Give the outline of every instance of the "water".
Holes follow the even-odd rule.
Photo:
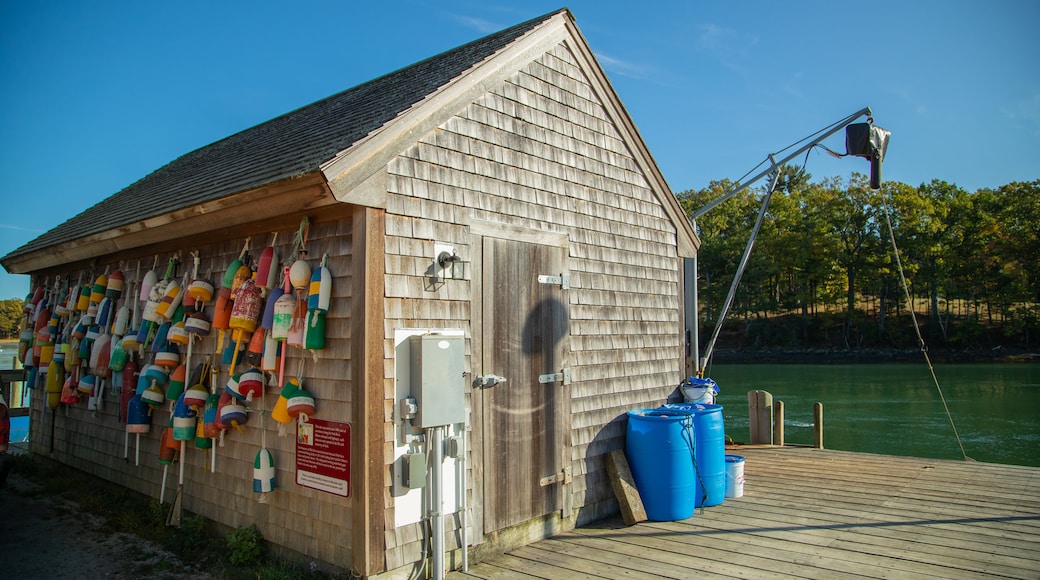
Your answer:
[[[824,446],[830,449],[944,459],[962,459],[960,448],[926,364],[819,365],[713,365],[708,375],[720,384],[718,403],[724,406],[726,434],[734,440],[746,442],[749,438],[747,392],[756,389],[772,392],[773,400],[785,402],[785,437],[788,444],[812,444],[812,406],[818,401],[824,404]],[[1040,364],[945,364],[934,367],[966,454],[977,461],[1040,467]]]

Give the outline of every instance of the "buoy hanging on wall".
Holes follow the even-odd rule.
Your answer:
[[[275,487],[275,474],[276,472],[273,457],[268,448],[261,448],[257,454],[254,463],[253,491],[257,493],[268,493],[274,491]]]

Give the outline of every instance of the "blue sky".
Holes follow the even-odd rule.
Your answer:
[[[868,105],[877,124],[893,132],[883,177],[914,185],[940,178],[970,191],[1040,178],[1040,13],[1040,3],[1033,0],[831,2],[598,0],[383,2],[292,1],[35,2],[13,0],[0,3],[0,197],[0,254],[7,253],[182,154],[342,90],[498,30],[567,5],[675,191],[704,188],[711,180],[738,179],[771,154]],[[865,159],[836,160],[814,151],[806,168],[816,179],[869,172]],[[0,298],[26,296],[29,278],[0,272]],[[844,147],[839,135],[826,143],[836,150]]]

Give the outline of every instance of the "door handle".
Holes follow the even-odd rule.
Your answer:
[[[504,377],[492,374],[479,376],[474,380],[474,386],[482,388],[492,387],[500,383],[504,383],[508,380]]]

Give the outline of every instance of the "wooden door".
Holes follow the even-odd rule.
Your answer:
[[[563,484],[569,480],[569,429],[569,369],[566,382],[562,376],[567,356],[568,311],[561,281],[565,266],[565,249],[555,246],[485,237],[483,242],[482,287],[482,362],[479,374],[503,376],[506,382],[480,387],[482,435],[484,518],[485,533],[506,528],[547,514],[564,506]],[[552,380],[545,376],[560,373]]]

